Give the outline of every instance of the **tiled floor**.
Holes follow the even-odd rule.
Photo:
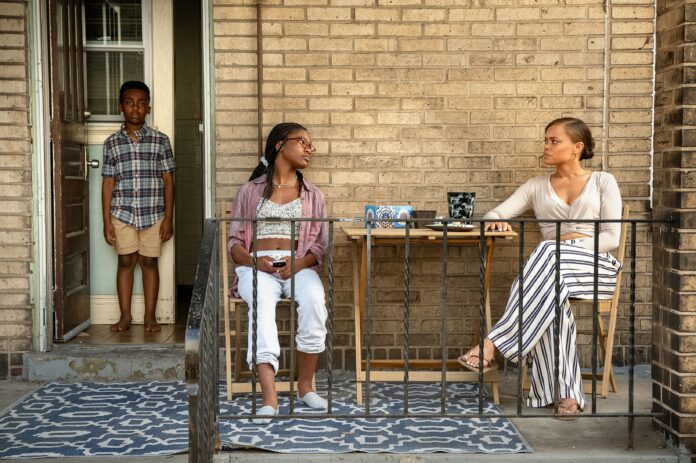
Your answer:
[[[100,345],[111,344],[163,344],[184,343],[185,327],[182,323],[174,325],[161,325],[161,331],[156,333],[146,333],[144,329],[144,325],[132,325],[128,331],[116,332],[109,331],[109,325],[92,325],[69,341],[68,344]]]
[[[177,323],[173,325],[161,325],[161,331],[156,333],[146,333],[142,324],[132,325],[128,331],[118,332],[109,331],[109,325],[92,325],[66,343],[72,345],[138,344],[183,344],[185,340],[185,325],[191,298],[191,287],[178,286],[177,290],[175,319]]]

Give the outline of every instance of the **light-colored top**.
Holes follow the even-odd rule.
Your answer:
[[[522,185],[505,201],[485,215],[484,219],[513,219],[531,208],[537,219],[568,220],[621,219],[622,209],[621,193],[613,175],[605,172],[592,172],[581,194],[570,205],[562,200],[554,191],[548,175],[534,177]],[[620,223],[600,223],[599,252],[607,252],[619,247]],[[561,235],[569,233],[578,233],[594,238],[594,223],[561,223]],[[539,225],[544,240],[554,240],[556,232],[556,223],[539,223]],[[594,249],[594,240],[586,240],[587,249]]]
[[[284,239],[291,239],[291,224],[289,220],[300,218],[302,213],[300,197],[290,202],[283,204],[279,204],[269,200],[261,201],[257,208],[257,218],[275,218],[288,219],[288,221],[262,221],[258,222],[257,239],[277,238]],[[299,223],[296,223],[295,238],[297,238],[297,232]]]

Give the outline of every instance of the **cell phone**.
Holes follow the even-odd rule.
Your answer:
[[[287,263],[286,261],[282,260],[275,260],[273,261],[272,262],[272,266],[275,267],[282,267],[286,265]]]

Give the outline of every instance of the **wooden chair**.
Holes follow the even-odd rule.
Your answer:
[[[597,374],[597,382],[598,392],[603,398],[607,398],[610,388],[612,393],[617,391],[615,376],[612,366],[612,355],[615,339],[615,332],[621,288],[622,269],[617,273],[615,290],[611,299],[598,299],[598,345],[603,355],[602,369]],[[615,256],[623,264],[626,252],[627,223],[622,222],[618,250]],[[584,393],[592,393],[591,372],[583,371],[582,376],[584,381],[583,388]],[[594,301],[592,299],[577,299],[571,298],[570,302],[573,306],[582,305],[588,306],[591,315]],[[526,360],[523,367],[524,388],[529,389],[530,381],[527,375],[527,365]],[[624,205],[621,219],[626,220],[629,216],[629,205]],[[583,332],[577,333],[592,336],[592,332]],[[606,326],[603,320],[603,316],[607,317]]]
[[[251,393],[250,371],[243,369],[243,365],[247,360],[242,358],[242,338],[246,333],[242,333],[242,320],[241,307],[246,304],[243,299],[230,296],[229,279],[229,261],[230,257],[227,251],[227,240],[228,222],[223,220],[220,223],[220,247],[222,268],[223,290],[224,329],[225,351],[225,366],[227,390],[227,400],[231,400],[234,393]],[[281,392],[290,392],[290,381],[276,382],[276,391]],[[221,217],[230,217],[229,205],[223,203],[221,207]],[[234,339],[234,381],[232,381],[232,339]],[[278,376],[290,376],[290,369],[279,369]],[[279,331],[278,335],[290,335],[290,331]],[[289,303],[291,299],[281,299],[281,303]],[[295,381],[294,390],[297,391],[297,385]],[[234,325],[230,326],[232,317]]]

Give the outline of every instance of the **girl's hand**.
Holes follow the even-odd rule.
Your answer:
[[[267,273],[272,274],[276,272],[277,268],[272,266],[273,258],[269,256],[260,256],[257,260],[257,264],[258,270]],[[253,268],[253,253],[251,256],[252,260],[251,264],[249,266]]]
[[[485,229],[487,231],[501,231],[503,232],[512,230],[512,227],[506,222],[492,222],[486,224]]]
[[[291,277],[291,267],[290,263],[291,259],[290,256],[286,256],[281,259],[286,262],[286,266],[275,268],[281,278],[285,281]],[[303,259],[295,259],[295,273],[297,273],[301,270],[305,268]]]

